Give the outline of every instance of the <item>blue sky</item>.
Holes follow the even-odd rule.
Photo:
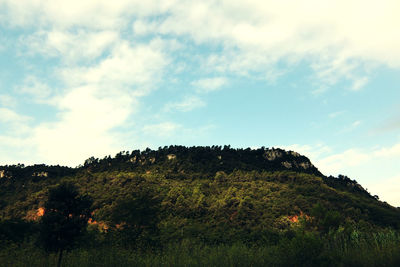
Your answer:
[[[394,205],[400,206],[400,85],[400,2],[396,0],[374,1],[213,1],[187,1],[181,0],[159,1],[120,1],[0,0],[0,152],[0,164],[41,163],[77,166],[90,156],[101,157],[124,150],[177,144],[188,145],[230,145],[234,147],[280,147],[297,151],[307,156],[326,175],[344,174],[358,181],[372,193]]]

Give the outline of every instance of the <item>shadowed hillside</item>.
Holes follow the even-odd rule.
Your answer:
[[[291,240],[301,233],[302,238],[317,238],[338,235],[341,242],[355,231],[392,231],[400,228],[400,210],[378,200],[378,196],[372,196],[357,182],[341,174],[338,178],[323,176],[309,159],[295,152],[278,149],[233,149],[229,147],[195,147],[171,146],[153,150],[122,152],[113,157],[108,156],[102,159],[88,158],[82,166],[74,168],[41,165],[27,166],[0,166],[0,238],[9,239],[20,242],[28,237],[33,238],[36,226],[45,212],[45,204],[51,190],[63,183],[73,184],[79,190],[79,194],[92,199],[91,216],[88,223],[90,246],[117,244],[124,247],[144,248],[155,247],[162,248],[172,243],[191,242],[208,246],[242,244],[246,246],[280,246],[281,240]],[[19,235],[15,235],[12,229],[18,229]],[[303,237],[304,232],[315,237]]]
[[[257,215],[264,214],[266,208],[274,208],[274,212],[269,214],[268,220],[274,220],[281,216],[292,215],[309,210],[314,203],[322,201],[329,207],[345,212],[351,210],[347,215],[386,225],[397,226],[400,217],[398,210],[377,200],[376,196],[371,196],[361,185],[345,176],[327,177],[321,174],[308,158],[295,152],[271,148],[249,149],[233,149],[228,146],[196,147],[170,146],[155,150],[147,149],[143,151],[121,152],[114,157],[109,156],[102,159],[90,158],[85,161],[83,166],[73,168],[56,166],[36,165],[31,166],[17,165],[0,167],[0,206],[2,210],[0,214],[3,218],[25,218],[41,205],[48,187],[66,180],[78,184],[83,192],[93,196],[98,210],[102,210],[114,204],[114,200],[139,191],[144,188],[153,190],[165,205],[172,192],[177,195],[168,207],[164,205],[165,211],[177,209],[176,200],[183,195],[190,212],[198,213],[196,207],[204,212],[224,194],[235,199],[235,204],[230,208],[233,214],[236,208],[247,197],[255,201],[271,198],[274,202],[259,207],[255,211]],[[195,194],[203,196],[203,208],[191,203]],[[250,185],[254,187],[255,192],[246,187]]]

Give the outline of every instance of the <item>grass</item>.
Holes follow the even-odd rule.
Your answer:
[[[250,247],[239,243],[231,245],[222,245],[208,246],[185,240],[179,244],[169,245],[160,250],[152,250],[142,251],[116,246],[106,245],[96,248],[78,248],[65,254],[62,266],[74,267],[97,266],[101,267],[114,266],[400,266],[400,235],[394,231],[387,230],[374,233],[354,231],[346,234],[338,231],[322,238],[314,233],[299,233],[291,239],[281,239],[278,245]],[[31,267],[37,267],[56,266],[57,258],[56,254],[47,254],[32,243],[25,243],[21,245],[10,244],[3,245],[0,251],[0,266]]]

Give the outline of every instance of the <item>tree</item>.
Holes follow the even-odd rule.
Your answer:
[[[324,206],[320,203],[316,203],[313,207],[311,211],[311,215],[313,216],[318,228],[323,231],[327,232],[331,229],[337,229],[341,223],[342,222],[342,218],[341,214],[337,211],[333,210],[330,210]]]
[[[143,242],[151,242],[151,236],[157,232],[158,215],[160,207],[160,202],[153,194],[145,189],[122,199],[117,200],[113,207],[110,220],[112,225],[116,226],[121,234],[122,240],[124,242],[132,244],[137,244]]]
[[[44,206],[45,212],[40,221],[40,242],[45,249],[50,252],[56,252],[59,254],[57,266],[60,266],[62,258],[63,251],[72,249],[76,244],[79,237],[83,234],[86,228],[89,217],[90,219],[92,200],[87,196],[80,196],[76,187],[70,183],[63,183],[49,190],[48,199]]]

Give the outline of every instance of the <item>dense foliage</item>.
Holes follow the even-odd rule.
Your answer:
[[[288,265],[293,260],[304,266],[344,264],[352,259],[349,255],[357,249],[365,250],[358,253],[381,253],[389,264],[400,261],[400,251],[391,247],[399,246],[400,210],[378,200],[377,196],[372,196],[355,181],[345,176],[325,177],[315,168],[307,158],[294,152],[277,149],[232,149],[228,147],[192,147],[170,146],[155,151],[151,150],[118,153],[114,158],[88,159],[82,167],[70,168],[36,165],[34,170],[21,165],[0,167],[4,174],[0,181],[0,246],[6,251],[15,244],[26,244],[21,248],[32,254],[32,263],[43,253],[33,245],[38,239],[36,234],[40,220],[38,209],[45,207],[51,197],[48,190],[66,182],[78,188],[80,196],[89,196],[93,201],[88,228],[88,232],[82,237],[83,243],[64,258],[72,262],[67,266],[78,266],[77,260],[102,250],[113,251],[117,248],[125,264],[160,265],[177,259],[181,265],[204,265],[215,261],[218,253],[234,254],[243,259],[250,257],[255,265]],[[179,244],[178,252],[171,248],[172,244]],[[14,176],[15,173],[25,173],[25,176]],[[109,266],[91,262],[97,266]],[[375,240],[371,246],[368,240]],[[0,253],[0,259],[7,256]],[[49,257],[46,264],[52,264]]]

